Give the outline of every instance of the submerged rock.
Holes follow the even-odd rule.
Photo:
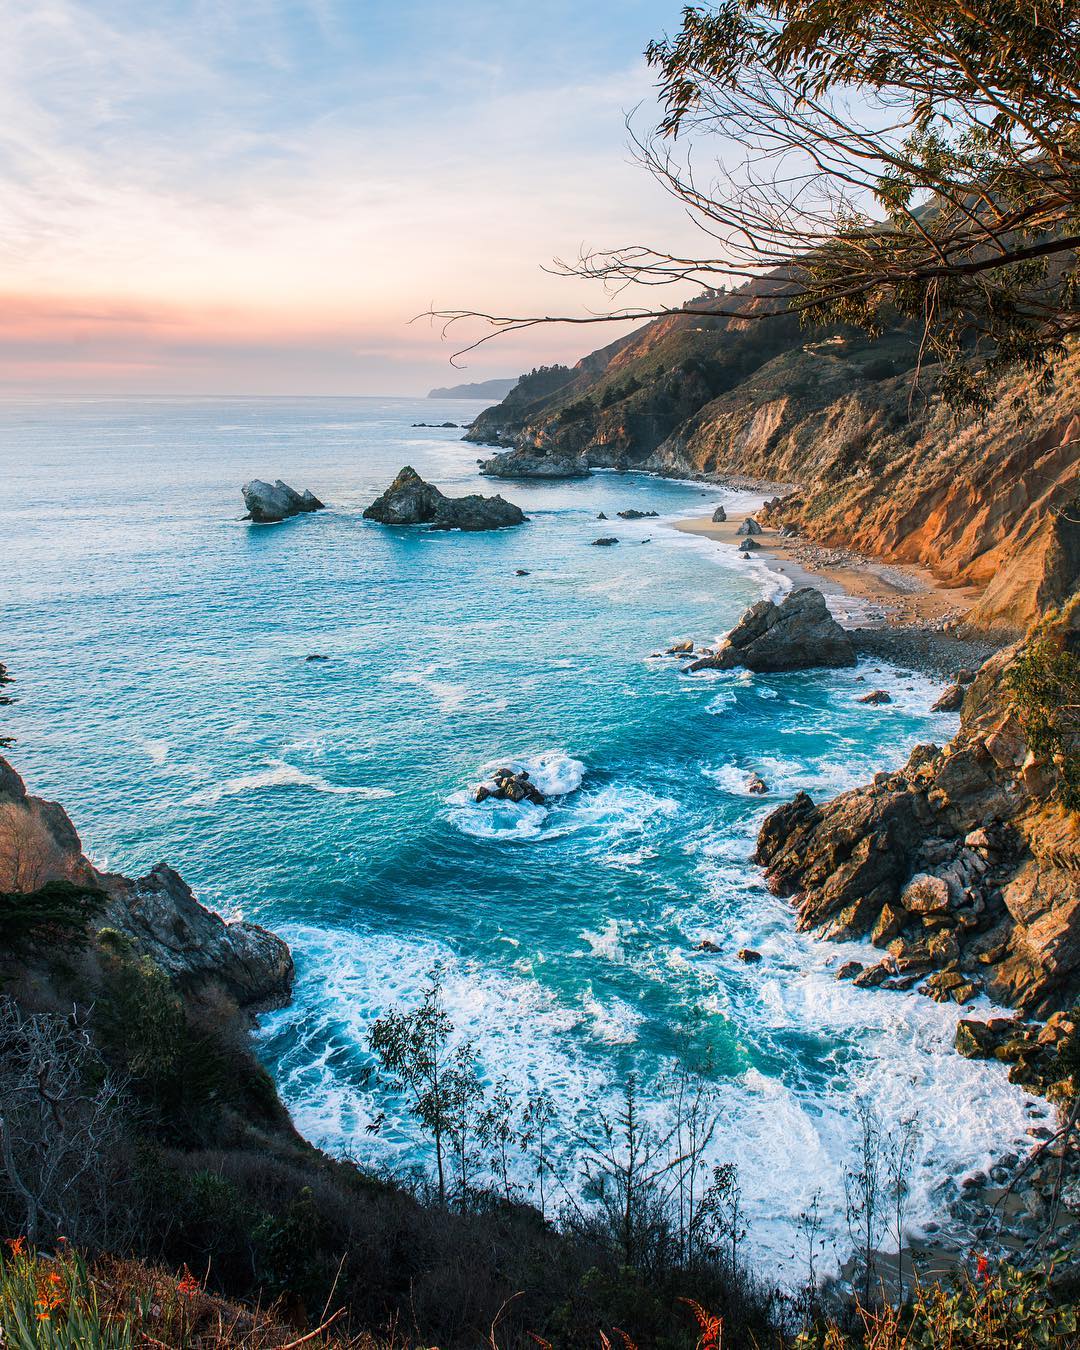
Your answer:
[[[619,544],[619,541],[617,537],[601,537],[592,541],[592,546],[607,547]]]
[[[616,513],[619,518],[626,520],[636,520],[648,518],[655,518],[659,515],[655,510],[642,511],[635,508],[631,508]]]
[[[748,964],[755,964],[760,963],[763,959],[761,953],[753,949],[747,948],[742,948],[736,954],[738,960]]]
[[[716,943],[709,939],[702,939],[697,945],[694,950],[711,954],[716,954],[721,951],[721,947]]]
[[[436,487],[424,481],[411,466],[404,466],[389,488],[364,511],[364,517],[386,525],[406,525],[429,524],[433,530],[452,530],[477,531],[503,528],[523,523],[526,518],[520,508],[498,496],[488,498],[475,494],[459,498],[448,498]]]
[[[857,701],[862,704],[877,705],[892,703],[892,698],[888,691],[881,689],[876,689],[865,695],[860,697]]]
[[[279,479],[272,484],[259,480],[252,480],[243,486],[242,493],[247,512],[245,519],[249,519],[254,523],[278,523],[295,515],[313,512],[324,508],[324,504],[309,490],[300,493]]]
[[[851,639],[829,612],[822,594],[814,588],[804,587],[791,591],[780,606],[766,599],[751,606],[715,652],[692,663],[689,670],[728,669],[740,666],[760,673],[818,667],[849,666],[855,664],[856,656]]]
[[[757,795],[763,795],[768,793],[768,786],[757,772],[752,772],[749,777],[746,784],[746,789],[749,793]]]

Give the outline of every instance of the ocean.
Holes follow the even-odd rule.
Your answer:
[[[579,482],[497,484],[476,474],[478,453],[455,429],[415,429],[413,422],[467,421],[483,405],[422,399],[200,399],[0,404],[0,657],[19,680],[2,728],[19,739],[10,756],[34,792],[64,802],[97,865],[134,874],[167,859],[211,907],[273,927],[291,942],[299,972],[293,1004],[263,1019],[258,1046],[302,1132],[325,1148],[398,1173],[431,1166],[428,1144],[402,1103],[371,1077],[365,1034],[381,1011],[415,1003],[432,966],[440,964],[456,1036],[474,1038],[486,1079],[553,1095],[559,1194],[579,1194],[581,1153],[633,1072],[647,1113],[663,1128],[673,1065],[704,1066],[720,1104],[713,1159],[738,1163],[753,1252],[779,1278],[798,1282],[797,1220],[819,1192],[829,1260],[846,1252],[844,1187],[865,1099],[890,1131],[918,1120],[909,1217],[930,1222],[946,1181],[985,1166],[1041,1112],[994,1064],[964,1061],[950,1049],[959,1010],[918,996],[856,990],[834,978],[840,963],[877,954],[796,933],[790,904],[769,894],[750,858],[762,816],[800,788],[821,799],[903,763],[915,743],[947,739],[957,719],[929,711],[940,686],[920,674],[866,663],[857,671],[680,674],[676,662],[651,656],[681,638],[714,639],[777,582],[757,561],[672,529],[672,520],[757,501],[716,487],[602,472]],[[469,535],[386,528],[362,520],[361,511],[407,462],[450,494],[501,491],[530,517],[520,529]],[[314,490],[330,509],[269,528],[243,523],[240,485],[255,475]],[[518,759],[556,794],[547,808],[470,801],[487,764]],[[878,684],[893,692],[892,705],[860,706],[858,696]],[[765,798],[745,790],[754,769],[769,783]],[[618,521],[628,507],[659,512],[657,519]],[[524,1157],[513,1159],[523,1194],[529,1181]],[[757,965],[736,959],[742,946],[762,953]],[[590,547],[599,534],[618,535],[617,547]],[[704,937],[720,945],[717,955],[693,950]]]

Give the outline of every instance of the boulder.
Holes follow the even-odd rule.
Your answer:
[[[855,978],[863,972],[864,968],[862,963],[855,960],[851,960],[842,964],[836,973],[836,980],[841,981]]]
[[[693,654],[694,646],[693,640],[687,639],[676,643],[666,650],[666,654],[679,656]]]
[[[761,535],[763,532],[761,525],[752,517],[748,517],[740,523],[736,533],[741,536],[750,536]]]
[[[620,543],[617,537],[601,537],[592,541],[592,546],[607,547]]]
[[[259,480],[252,480],[243,486],[242,493],[247,512],[245,518],[255,523],[277,523],[293,516],[324,509],[324,504],[308,490],[300,493],[279,479],[272,484]]]
[[[656,518],[659,514],[654,510],[646,511],[642,511],[634,508],[629,509],[617,512],[618,517],[625,520],[637,520],[647,518]]]
[[[891,695],[885,690],[877,689],[857,699],[858,703],[874,705],[888,704],[893,701]]]
[[[515,570],[515,575],[521,577],[531,575],[528,569],[519,568]]]
[[[747,537],[740,546],[741,552],[746,553],[760,549],[760,545],[755,540]]]
[[[965,695],[965,689],[959,682],[948,687],[935,702],[932,706],[931,711],[938,712],[959,712],[962,708]]]
[[[689,669],[729,669],[740,666],[760,673],[819,667],[855,665],[856,655],[851,639],[830,614],[822,594],[814,588],[804,587],[791,591],[780,605],[766,599],[750,607],[715,652],[692,663]]]
[[[712,515],[711,519],[713,523],[721,523],[726,522],[727,518],[726,512],[724,507],[721,505],[716,507]]]
[[[752,772],[749,777],[746,784],[746,789],[749,793],[757,795],[765,795],[768,791],[768,786],[757,772]]]
[[[928,873],[920,873],[911,878],[901,895],[900,902],[904,909],[912,913],[921,915],[942,913],[948,910],[952,903],[952,893],[948,882],[942,878]]]
[[[446,497],[438,488],[424,481],[411,466],[404,466],[389,488],[364,511],[364,518],[384,524],[397,526],[427,524],[434,530],[460,529],[470,531],[496,529],[523,523],[526,518],[519,508],[498,496],[488,498],[475,494],[455,499]]]
[[[597,520],[602,521],[607,521],[608,519],[607,515],[602,511],[596,516]]]
[[[763,959],[761,953],[753,949],[747,948],[742,948],[736,954],[738,960],[748,964],[755,964],[760,963]]]
[[[710,939],[703,939],[693,950],[712,954],[720,953],[721,949],[719,945]]]

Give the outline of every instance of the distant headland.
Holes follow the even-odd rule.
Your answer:
[[[518,382],[517,376],[509,378],[495,378],[480,382],[463,384],[449,387],[431,389],[427,397],[432,399],[443,398],[490,398],[494,400],[502,400]]]

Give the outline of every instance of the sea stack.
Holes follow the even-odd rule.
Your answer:
[[[402,468],[391,485],[363,512],[364,518],[388,525],[407,526],[426,524],[433,530],[450,530],[477,531],[499,529],[524,523],[526,518],[520,508],[497,495],[489,498],[474,493],[458,499],[446,497],[438,488],[424,481],[412,467],[407,465]]]
[[[309,489],[301,493],[279,479],[272,484],[259,480],[252,480],[243,486],[242,493],[247,511],[245,518],[255,523],[278,523],[293,516],[324,509],[324,504]]]

